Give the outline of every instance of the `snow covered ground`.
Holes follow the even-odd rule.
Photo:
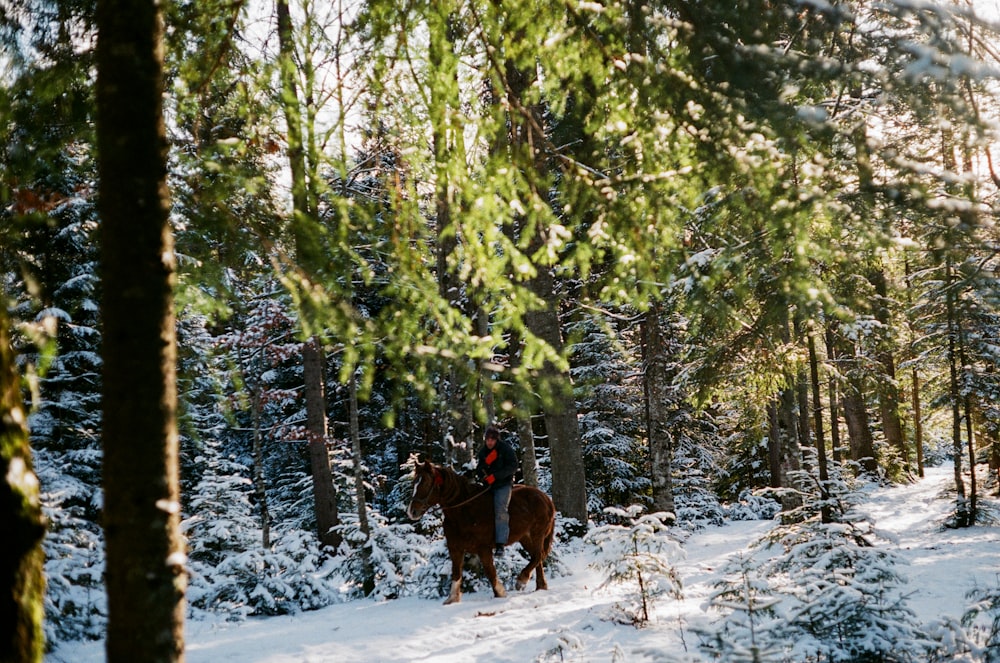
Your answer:
[[[588,565],[591,560],[582,550],[560,550],[560,559],[570,574],[549,576],[549,591],[511,592],[507,599],[494,599],[491,593],[465,593],[460,604],[445,606],[439,601],[409,598],[385,602],[357,601],[297,615],[249,620],[243,623],[187,622],[187,661],[194,663],[268,663],[437,662],[618,661],[667,660],[696,660],[698,638],[691,629],[714,618],[703,606],[727,560],[742,551],[774,525],[771,521],[733,522],[696,532],[683,545],[687,557],[675,564],[684,586],[683,600],[658,599],[651,623],[639,629],[611,619],[628,589],[620,586],[598,589],[604,579]],[[948,531],[940,526],[953,503],[946,491],[953,479],[950,468],[931,468],[923,480],[912,485],[874,490],[864,507],[882,531],[892,538],[908,565],[899,569],[909,580],[910,605],[921,624],[948,615],[959,618],[967,606],[966,592],[974,587],[997,585],[1000,568],[1000,528],[990,526]],[[104,661],[103,644],[98,642],[67,645],[47,657],[51,663],[83,663]]]

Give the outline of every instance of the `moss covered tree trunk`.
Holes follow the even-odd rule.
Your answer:
[[[44,638],[42,631],[44,583],[42,542],[45,526],[39,500],[39,484],[32,468],[25,414],[21,401],[18,375],[14,366],[14,357],[7,332],[6,304],[0,300],[0,474],[3,478],[0,488],[0,519],[3,523],[4,542],[0,549],[0,573],[3,578],[0,591],[0,661],[42,661]]]

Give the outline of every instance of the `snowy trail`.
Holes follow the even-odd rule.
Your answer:
[[[249,620],[243,623],[188,622],[186,628],[186,660],[191,663],[423,663],[566,661],[586,662],[682,660],[686,650],[693,655],[697,639],[691,628],[714,618],[701,608],[729,559],[739,554],[774,525],[773,521],[742,521],[697,531],[684,542],[685,558],[674,564],[684,584],[682,600],[662,599],[654,605],[656,618],[641,630],[609,619],[626,591],[620,587],[597,589],[603,580],[580,547],[556,549],[567,575],[550,575],[548,592],[511,592],[507,599],[494,599],[490,592],[465,593],[460,604],[445,606],[438,600],[410,598],[384,602],[356,601],[298,615]],[[966,606],[965,593],[974,586],[995,585],[1000,567],[1000,529],[981,527],[958,530],[944,530],[941,525],[953,502],[947,493],[952,476],[949,468],[933,468],[916,484],[871,490],[863,508],[895,543],[880,543],[898,551],[908,564],[898,568],[909,580],[910,605],[922,623],[945,615],[960,617]],[[74,643],[46,657],[49,663],[96,663],[104,660],[102,643]]]
[[[966,593],[975,587],[996,586],[1000,573],[1000,531],[995,527],[973,527],[962,529],[947,529],[942,526],[954,505],[954,475],[950,466],[925,469],[925,478],[912,484],[877,491],[871,503],[862,507],[875,519],[876,528],[892,534],[898,545],[898,551],[909,565],[901,569],[909,581],[911,607],[922,622],[946,616],[960,618],[967,606]]]
[[[657,606],[660,620],[670,620],[640,630],[608,619],[624,590],[619,587],[597,589],[602,580],[583,552],[563,551],[561,559],[569,574],[549,577],[549,591],[510,592],[507,599],[495,599],[490,592],[465,593],[460,604],[445,606],[438,600],[408,598],[384,602],[356,601],[298,615],[249,620],[241,624],[188,622],[186,626],[186,660],[190,663],[290,663],[417,662],[454,663],[484,660],[515,663],[530,661],[611,661],[616,651],[630,652],[639,644],[681,648],[681,636],[676,625],[677,617],[700,619],[701,605],[727,560],[772,526],[772,522],[750,521],[709,528],[692,535],[685,544],[686,558],[676,564],[684,584],[684,599],[678,603],[664,599]],[[101,643],[83,643],[56,651],[47,661],[82,663],[104,661]]]

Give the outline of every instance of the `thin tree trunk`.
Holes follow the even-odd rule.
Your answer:
[[[911,400],[914,422],[914,443],[918,475],[921,479],[925,476],[923,460],[923,432],[921,406],[919,373],[915,364],[911,370],[912,387]],[[908,307],[912,307],[912,297],[913,287],[909,259],[904,257],[904,271],[907,288],[906,295]],[[907,327],[909,331],[911,348],[916,336],[913,325],[912,317],[907,316]]]
[[[354,480],[359,528],[366,542],[371,538],[371,529],[368,517],[365,491],[363,465],[363,454],[360,439],[357,382],[356,374],[352,374],[348,380],[349,402],[349,425],[352,449],[354,472]],[[367,545],[362,545],[360,553],[362,557],[363,575],[363,591],[366,596],[371,594],[375,586],[375,576],[371,560],[371,547]]]
[[[515,419],[518,439],[521,449],[521,467],[523,483],[530,486],[538,487],[538,472],[537,459],[531,415],[533,408],[527,397],[522,397],[521,401],[515,411]],[[509,362],[511,370],[517,370],[520,365],[520,340],[516,333],[512,333],[510,344],[511,349]]]
[[[306,422],[309,456],[313,482],[314,504],[318,537],[322,543],[335,549],[339,547],[343,538],[336,528],[340,525],[336,490],[329,456],[328,441],[324,371],[325,360],[318,338],[314,337],[307,340],[303,345],[303,377],[305,385]]]
[[[781,457],[781,436],[779,418],[778,412],[779,408],[779,399],[775,396],[767,406],[769,427],[768,444],[768,463],[770,479],[770,486],[774,488],[782,487]]]
[[[41,662],[44,654],[43,605],[45,590],[43,539],[46,526],[40,503],[39,484],[33,469],[26,417],[21,398],[19,377],[15,367],[14,355],[9,338],[5,304],[0,304],[0,474],[3,478],[0,488],[0,519],[4,524],[4,542],[0,550],[0,661]]]
[[[831,429],[831,442],[832,458],[835,464],[841,462],[841,447],[838,403],[840,398],[838,386],[836,346],[832,329],[828,325],[825,330],[825,342],[828,361],[832,368],[829,372],[829,398]]]
[[[946,290],[945,296],[948,339],[949,391],[952,419],[952,449],[954,476],[957,496],[956,523],[960,528],[971,524],[971,513],[966,497],[966,489],[962,474],[962,462],[963,448],[961,436],[961,397],[958,371],[959,361],[957,349],[958,324],[956,318],[953,289],[953,267],[949,261],[945,267],[946,280],[945,284]]]
[[[978,518],[977,506],[978,498],[978,491],[976,471],[976,446],[974,430],[974,408],[969,394],[964,394],[963,399],[963,404],[970,472],[969,503],[970,520],[969,524],[973,526]],[[960,324],[958,324],[958,349],[960,365],[964,367],[968,365],[967,356],[965,350],[966,340]]]
[[[103,340],[103,523],[106,541],[106,580],[108,604],[106,651],[108,663],[183,661],[183,631],[186,582],[184,544],[179,529],[180,500],[176,406],[176,349],[173,292],[175,269],[166,180],[167,143],[163,119],[162,22],[159,3],[148,0],[98,0],[97,113]]]
[[[812,334],[808,334],[807,338],[811,381],[815,432],[820,493],[823,504],[821,508],[821,518],[823,523],[830,523],[832,519],[830,506],[827,502],[828,498],[828,484],[829,480],[823,426],[822,407],[817,354],[815,340]]]
[[[645,403],[646,426],[650,457],[650,478],[652,490],[652,511],[657,512],[661,511],[673,513],[675,509],[672,487],[672,475],[673,438],[669,431],[666,390],[669,377],[667,373],[664,342],[662,335],[659,304],[654,302],[644,316],[640,328],[643,363],[643,387]]]
[[[292,213],[291,228],[294,236],[297,262],[308,273],[322,264],[320,243],[317,236],[308,174],[294,52],[294,35],[288,0],[276,0],[280,74],[282,86],[281,104],[286,120],[288,155],[292,194]],[[303,346],[303,373],[307,420],[307,435],[314,496],[314,504],[318,537],[322,543],[335,549],[340,545],[342,538],[335,528],[339,523],[336,494],[327,446],[327,429],[325,387],[325,369],[321,344],[318,338],[312,337]]]
[[[253,437],[253,457],[254,461],[253,480],[257,501],[260,512],[262,534],[261,538],[262,548],[266,550],[270,548],[270,533],[271,517],[269,511],[264,468],[263,437],[261,427],[261,389],[258,385],[251,395],[252,400],[251,407],[254,430]]]
[[[914,416],[914,445],[915,445],[918,474],[922,479],[925,475],[922,438],[923,434],[920,392],[920,383],[918,370],[914,367],[912,370],[912,392],[911,397]]]

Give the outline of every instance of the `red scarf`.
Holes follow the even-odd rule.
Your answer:
[[[487,465],[491,465],[497,460],[498,456],[498,452],[496,447],[489,452],[485,458],[485,462]]]

